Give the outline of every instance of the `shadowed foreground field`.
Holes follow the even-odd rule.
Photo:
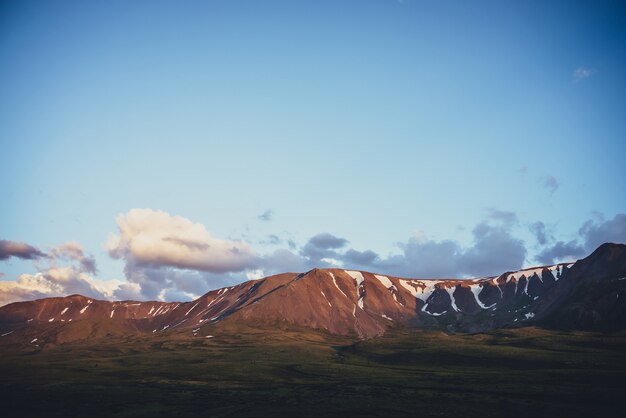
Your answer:
[[[210,338],[179,335],[150,339],[100,339],[78,345],[63,345],[32,351],[2,349],[0,361],[2,416],[182,416],[196,414],[204,416],[438,416],[471,417],[528,416],[624,416],[622,401],[626,388],[626,335],[568,334],[530,328],[473,335],[449,335],[439,332],[396,330],[381,338],[360,342],[305,330],[265,330],[248,328],[235,330]]]

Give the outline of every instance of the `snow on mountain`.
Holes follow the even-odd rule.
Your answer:
[[[626,315],[626,298],[618,298],[626,289],[626,282],[618,280],[626,275],[626,245],[604,245],[586,259],[576,262],[505,272],[501,276],[459,280],[455,279],[435,280],[401,278],[361,271],[337,269],[314,269],[303,274],[285,273],[214,290],[191,302],[114,302],[94,300],[79,295],[15,303],[0,308],[0,342],[19,338],[20,333],[39,340],[39,344],[71,340],[69,329],[78,329],[80,324],[97,323],[112,333],[131,332],[155,335],[167,332],[187,332],[198,337],[207,333],[198,331],[201,327],[218,324],[224,321],[249,323],[290,324],[324,330],[333,333],[368,338],[383,334],[388,327],[407,326],[473,332],[502,327],[554,322],[555,318],[574,327],[586,327],[588,323],[578,323],[576,318],[607,318],[608,327],[624,328],[625,321],[617,320]],[[46,336],[31,334],[34,329],[46,329]],[[586,294],[591,295],[596,306],[581,308],[593,302],[586,299]]]

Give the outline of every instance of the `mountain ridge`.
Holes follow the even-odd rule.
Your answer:
[[[30,345],[60,344],[94,336],[140,334],[146,336],[181,332],[196,337],[208,334],[217,324],[237,322],[297,325],[341,335],[351,335],[361,339],[383,335],[387,329],[398,326],[444,330],[452,332],[479,332],[500,328],[536,325],[554,328],[612,331],[626,328],[626,299],[619,297],[626,287],[626,258],[626,244],[607,244],[602,245],[586,258],[570,263],[532,267],[488,277],[467,279],[409,279],[365,271],[333,268],[327,269],[314,268],[304,273],[283,273],[211,291],[190,302],[130,301],[103,301],[76,295],[13,303],[0,308],[0,344],[22,342],[30,336],[46,334],[46,338],[32,337],[38,339]]]

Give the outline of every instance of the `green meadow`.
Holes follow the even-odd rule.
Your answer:
[[[626,390],[626,335],[552,332],[534,328],[503,330],[482,334],[447,334],[440,332],[397,329],[380,338],[362,341],[301,329],[239,328],[224,329],[207,327],[202,333],[213,332],[214,338],[176,334],[151,338],[102,338],[87,342],[46,347],[40,350],[4,349],[0,361],[1,381],[0,388],[3,416],[182,416],[195,415],[220,417],[323,416],[534,417],[605,416],[623,416],[622,398]]]

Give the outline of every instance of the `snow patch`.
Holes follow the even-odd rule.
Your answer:
[[[215,337],[211,335],[207,335],[207,336],[204,337],[206,338],[213,338]]]
[[[90,305],[90,302],[88,302],[88,304],[80,310],[80,314],[83,314]]]
[[[517,281],[523,276],[529,279],[536,274],[537,276],[541,278],[542,270],[543,272],[543,267],[540,268],[530,269],[518,271],[514,273],[509,274],[506,281],[507,283],[513,279]]]
[[[380,281],[387,289],[392,289],[397,291],[397,289],[396,287],[387,276],[378,275],[374,275],[374,277]]]
[[[364,304],[363,297],[360,293],[360,288],[361,290],[364,280],[364,278],[361,272],[357,271],[347,271],[346,269],[346,273],[350,275],[355,281],[357,286],[356,293],[358,300],[358,304],[359,308],[363,309]]]
[[[0,336],[1,337],[3,337],[9,335],[15,331],[10,331],[1,335]]]
[[[393,319],[383,314],[381,316],[386,319],[392,321],[393,321]]]
[[[497,304],[495,303],[491,304],[493,305],[488,306],[484,305],[481,301],[480,302],[479,295],[482,290],[482,287],[478,284],[474,284],[469,287],[472,292],[478,305],[483,309],[489,309],[495,306]]]
[[[185,315],[186,316],[201,302],[198,302],[190,308]]]
[[[364,278],[361,272],[357,271],[350,271],[346,270],[346,273],[349,275],[356,281],[357,287],[362,285],[363,281],[364,283]]]
[[[332,307],[331,303],[329,301],[323,291],[320,290],[321,293],[324,298],[330,307]]]
[[[456,287],[452,288],[447,288],[445,289],[449,295],[451,299],[451,305],[453,309],[457,312],[461,312],[461,310],[457,307],[453,294],[456,289]]]
[[[31,342],[31,344],[37,341],[39,339],[37,338],[33,338],[35,339],[31,340],[30,344]]]
[[[536,315],[532,312],[530,312],[525,314],[525,319],[527,320],[532,318]]]
[[[392,293],[392,296],[395,301],[399,304],[401,303],[399,302],[395,293]]]
[[[439,313],[432,313],[426,310],[426,309],[428,305],[427,303],[422,307],[421,311],[430,315],[435,316],[440,316],[448,312],[447,311],[447,310],[443,312]]]
[[[332,272],[328,272],[331,277],[336,288],[346,297],[348,296],[339,288],[339,287],[336,281],[334,274]]]
[[[436,281],[416,281],[404,280],[400,279],[399,282],[401,286],[410,292],[412,296],[425,302],[428,301],[427,300],[436,288]]]
[[[113,317],[115,309],[113,309],[110,314],[110,318],[114,318]]]
[[[555,279],[555,281],[558,281],[560,277],[559,277],[561,272],[559,268],[561,267],[558,265],[553,265],[555,266],[548,267],[548,269],[552,274]]]
[[[63,309],[60,315],[62,315],[66,313],[69,308],[70,307],[67,307]]]

